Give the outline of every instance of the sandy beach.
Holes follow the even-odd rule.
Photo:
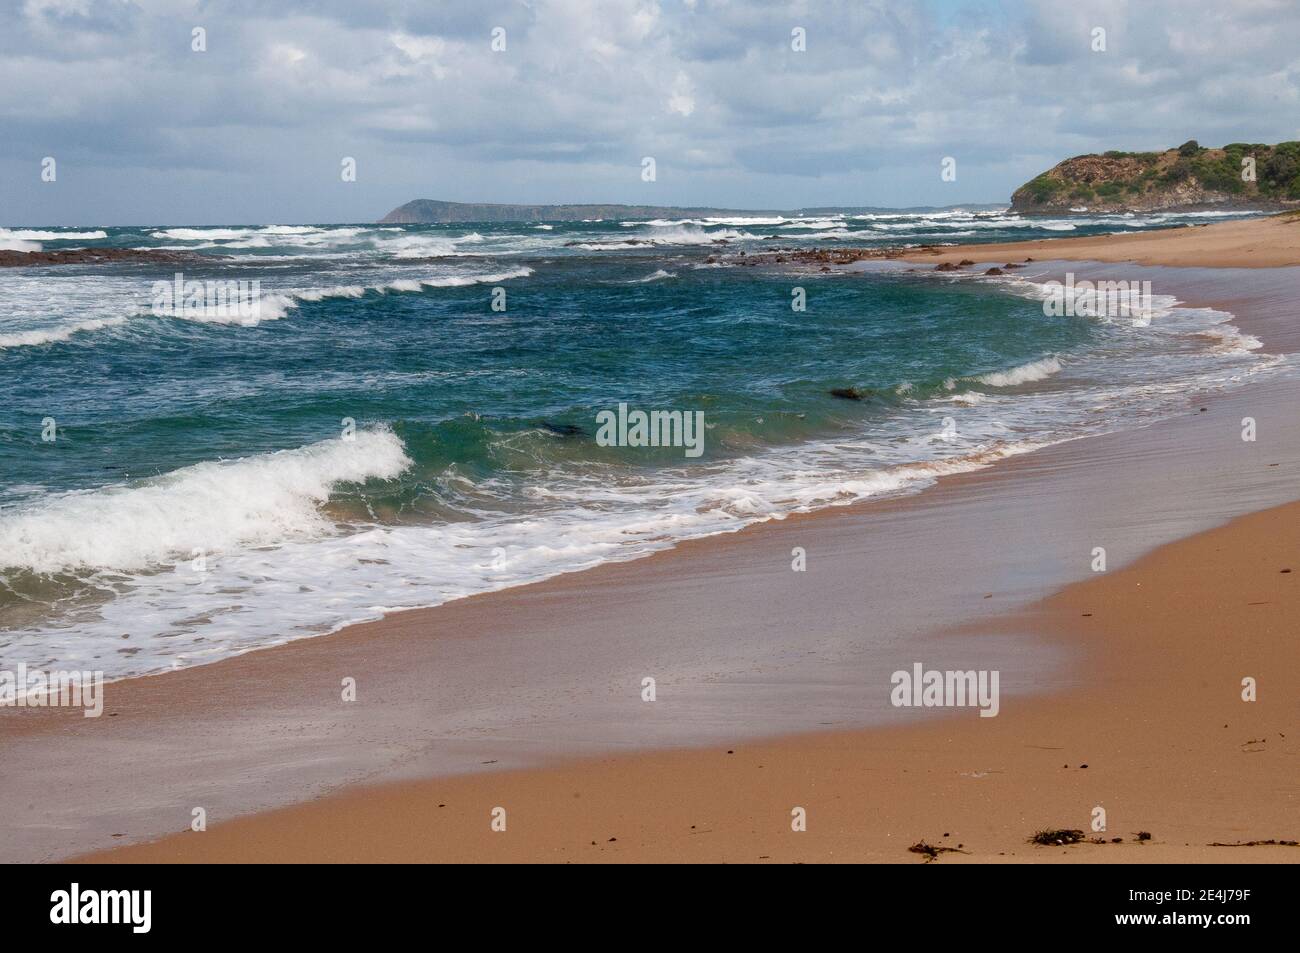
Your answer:
[[[1282,380],[1251,385],[1144,428],[1064,443],[948,477],[916,496],[838,507],[680,545],[647,557],[387,618],[192,669],[112,684],[106,717],[92,721],[64,711],[8,713],[0,720],[0,752],[34,767],[0,810],[9,860],[176,861],[685,862],[1298,862],[1300,847],[1247,842],[1300,841],[1300,645],[1298,641],[1300,423],[1293,413],[1300,386]],[[957,248],[919,261],[1011,262],[1031,258],[1048,273],[1076,260],[1081,274],[1155,279],[1193,305],[1226,309],[1271,352],[1297,348],[1300,222],[1293,216],[1112,237]],[[1003,672],[998,716],[891,707],[890,674],[916,664]],[[1032,846],[1038,830],[1081,830],[1082,844]],[[890,634],[867,662],[856,646],[864,631]],[[339,683],[354,676],[360,700],[341,705]],[[809,571],[790,572],[794,547],[808,551]],[[1259,441],[1241,441],[1243,417],[1258,420]],[[206,808],[208,830],[188,830],[194,806]],[[1106,572],[1089,567],[1099,542],[1110,554]],[[658,677],[659,698],[642,701],[644,676]],[[791,830],[794,809],[806,811],[806,830]],[[1255,700],[1243,700],[1243,679],[1254,679]],[[494,809],[504,808],[505,830],[493,830]]]
[[[1010,704],[996,719],[968,712],[920,727],[804,735],[765,743],[584,761],[541,771],[502,773],[361,790],[90,858],[104,861],[519,862],[930,862],[907,848],[922,842],[941,849],[938,862],[1297,862],[1298,846],[1211,846],[1297,838],[1300,692],[1300,643],[1294,634],[1300,600],[1300,503],[1263,512],[1160,550],[1133,566],[1067,589],[1008,625],[1086,646],[1080,688],[1052,699]],[[1027,843],[1038,830],[1084,830],[1085,843],[1050,848]],[[1258,701],[1242,701],[1241,678],[1258,678]],[[505,832],[490,830],[491,811],[501,805],[508,811]],[[807,831],[791,831],[791,810],[806,809]],[[1106,810],[1105,832],[1090,829],[1095,807]]]
[[[1290,212],[1259,219],[1223,222],[1146,232],[997,244],[972,244],[923,254],[902,256],[907,260],[957,263],[966,259],[1022,264],[1023,256],[1118,263],[1127,262],[1149,265],[1222,268],[1276,268],[1296,265],[1300,245],[1300,213]]]

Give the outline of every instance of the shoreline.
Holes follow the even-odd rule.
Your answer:
[[[1300,213],[1292,211],[1259,218],[1105,235],[1045,239],[1009,243],[977,244],[937,247],[925,252],[904,252],[899,259],[916,263],[955,264],[962,260],[1022,264],[1020,256],[1029,255],[1037,258],[1182,267],[1227,268],[1273,268],[1300,265]]]
[[[1300,749],[1294,725],[1300,710],[1300,646],[1288,631],[1300,605],[1296,572],[1286,572],[1300,542],[1300,502],[1239,518],[1227,526],[1174,543],[1122,570],[1072,586],[1005,623],[1050,629],[1053,638],[1104,643],[1083,659],[1090,684],[1050,698],[1015,701],[994,720],[966,710],[911,726],[801,735],[732,746],[572,760],[550,768],[417,781],[352,790],[320,800],[234,820],[203,834],[179,833],[156,842],[78,858],[95,862],[929,862],[908,848],[920,842],[944,849],[936,859],[944,863],[995,862],[1149,863],[1154,862],[1300,862],[1300,846],[1252,842],[1300,840],[1300,793],[1293,785]],[[1226,645],[1220,629],[1239,612],[1238,601],[1251,605],[1253,630]],[[1041,829],[1081,829],[1084,842],[1047,847],[1027,843]],[[1237,675],[1261,672],[1258,701],[1241,701]],[[507,830],[491,830],[491,811],[506,806]],[[789,829],[794,807],[806,809],[807,830]],[[1096,807],[1106,809],[1104,832],[1091,829]],[[1222,577],[1225,550],[1233,570]]]
[[[437,631],[439,639],[462,640],[491,638],[502,624],[527,625],[531,620],[530,614],[539,608],[562,617],[565,612],[579,611],[593,590],[627,594],[652,587],[655,581],[687,573],[682,567],[693,563],[697,571],[717,574],[710,582],[751,591],[755,584],[753,562],[738,569],[718,571],[714,568],[720,555],[731,554],[742,549],[750,554],[766,545],[766,541],[781,540],[781,545],[774,548],[787,554],[790,548],[785,545],[791,533],[807,531],[821,544],[827,536],[837,539],[853,553],[851,539],[873,528],[883,514],[893,514],[901,526],[903,515],[924,507],[932,512],[944,501],[950,502],[972,494],[976,497],[969,505],[969,519],[988,518],[980,513],[981,502],[980,494],[992,492],[989,488],[1000,486],[1009,479],[1008,474],[1030,474],[1023,478],[1026,485],[1040,485],[1055,464],[1037,458],[1055,448],[1003,460],[986,469],[941,479],[921,494],[877,501],[868,501],[848,507],[834,507],[780,521],[748,527],[740,533],[709,537],[678,544],[675,548],[630,562],[609,564],[595,569],[559,577],[529,586],[471,597],[431,609],[413,610],[392,614],[377,622],[348,627],[332,635],[294,642],[271,649],[253,652],[225,661],[180,672],[126,681],[131,683],[125,693],[128,697],[118,713],[135,720],[142,718],[157,724],[180,717],[186,722],[186,728],[180,732],[181,740],[194,738],[213,730],[213,724],[239,724],[242,719],[230,717],[228,713],[218,717],[223,705],[228,705],[243,682],[269,675],[274,678],[298,667],[297,663],[305,660],[307,664],[331,668],[339,655],[348,655],[350,665],[360,658],[374,664],[381,677],[384,672],[392,673],[404,662],[410,662],[413,658],[426,664],[435,659],[436,655],[411,654],[412,640],[420,637],[422,628],[427,632],[431,626]],[[524,779],[551,778],[546,783],[557,784],[566,776],[597,770],[600,763],[572,761],[574,750],[581,750],[583,738],[568,736],[555,748],[568,750],[545,750],[545,745],[538,747],[536,742],[518,738],[511,758],[496,759],[497,763],[510,767],[531,769],[528,773],[512,776],[513,782],[526,788],[533,782]],[[1004,586],[992,604],[967,607],[974,627],[995,628],[995,623],[1005,630],[1000,635],[1005,644],[999,647],[989,641],[987,631],[981,637],[982,646],[976,654],[980,657],[1001,655],[1012,666],[1025,647],[1023,633],[1016,628],[1026,624],[1023,616],[1005,617],[1006,606],[1016,604],[1015,595],[1033,595],[1035,585],[1041,586],[1046,583],[1041,579]],[[352,764],[352,775],[344,780],[342,793],[330,795],[329,804],[348,804],[343,814],[335,814],[329,824],[364,825],[372,823],[373,818],[367,822],[367,798],[376,797],[387,803],[386,787],[349,790],[352,784],[401,776],[401,769],[394,772],[392,762],[384,766],[375,761],[368,766]],[[1069,695],[1072,680],[1078,682],[1078,670],[1061,663],[1062,658],[1069,659],[1079,654],[1078,639],[1056,632],[1044,638],[1036,636],[1032,641],[1039,641],[1052,648],[1061,657],[1054,660],[1062,675],[1054,684],[1038,686],[1037,691],[1045,700],[1026,703],[1030,706],[1057,704]],[[301,793],[297,799],[337,789],[340,782],[323,780],[326,772],[318,772],[322,760],[343,759],[343,754],[326,748],[323,754],[317,749],[309,759],[279,768],[281,772],[296,773]],[[295,714],[292,704],[278,704],[263,693],[254,700],[253,708],[256,716],[247,720],[263,728],[268,724],[287,734],[302,726],[301,716]],[[924,739],[945,730],[940,726],[951,723],[951,719],[926,719],[920,726],[874,728],[863,731],[847,727],[838,727],[832,734],[838,738],[863,735],[874,737],[881,732],[921,732],[919,744],[924,744]],[[450,732],[422,730],[416,725],[414,732],[426,749],[432,741],[441,741],[451,747],[463,745],[461,761],[471,760],[477,744],[463,726]],[[643,737],[634,742],[634,747],[652,752],[634,756],[635,765],[652,762],[656,759],[677,757],[678,753],[663,753],[662,749],[675,746],[672,742],[656,745],[653,737]],[[781,748],[785,753],[781,758],[799,760],[799,751],[806,749],[820,751],[830,743],[821,735],[798,734],[793,748]],[[441,782],[426,781],[414,782],[424,794],[428,795],[427,785],[449,783],[462,784],[489,783],[486,779],[501,774],[479,774]],[[708,725],[700,734],[701,740],[720,737],[739,737],[734,725]],[[238,825],[257,824],[260,818],[284,817],[279,814],[262,814],[227,822],[221,826],[214,826],[209,835],[221,830],[235,831]],[[429,760],[407,751],[404,756],[409,763],[410,774],[416,777],[429,773]],[[769,660],[755,667],[759,678],[781,680],[781,669],[772,667]],[[1074,466],[1082,468],[1077,448],[1065,448],[1050,456],[1054,458],[1075,458]],[[766,715],[764,720],[778,726],[790,713],[777,704],[774,717]],[[1288,329],[1270,327],[1265,342],[1289,338]],[[399,659],[385,662],[374,657],[379,649],[398,651]],[[801,697],[806,700],[808,690],[806,686],[802,694],[796,689],[786,701],[787,707],[799,704]],[[389,736],[377,733],[375,724],[364,727],[364,734],[382,743]],[[406,808],[389,804],[388,810],[413,819],[412,805],[408,802]],[[654,621],[659,628],[674,625],[671,614],[660,613]],[[624,760],[618,762],[620,771],[632,776],[638,774],[640,769]],[[478,623],[478,632],[472,626],[465,632],[455,631],[454,621]],[[1247,505],[1254,502],[1264,505],[1277,500],[1260,489],[1260,500],[1246,500]],[[1134,445],[1134,431],[1114,441],[1122,447]],[[412,705],[412,697],[406,696],[405,706],[409,714],[419,715],[419,704]],[[314,802],[287,811],[311,811],[328,802]],[[1126,561],[1142,550],[1133,548],[1127,553],[1122,546],[1119,555]],[[1023,668],[1022,674],[1042,670],[1040,660]],[[210,685],[207,678],[193,675],[197,670],[212,673],[218,669]],[[828,667],[833,670],[836,662],[833,658],[827,665],[813,671],[824,676]],[[689,644],[680,640],[672,649],[676,651],[689,651]],[[746,748],[758,747],[766,751],[769,746],[756,742],[744,741]],[[544,765],[562,759],[565,767],[555,770]],[[166,687],[139,685],[146,680],[168,683]],[[690,588],[682,579],[676,579],[677,591],[686,591]],[[861,684],[832,686],[838,689],[861,690]],[[41,735],[56,727],[53,722],[35,730]],[[311,849],[308,843],[300,843],[297,848],[281,845],[284,850]],[[462,696],[472,711],[474,700],[472,692]],[[329,715],[321,713],[315,719],[341,719],[347,716]],[[126,854],[106,854],[103,859],[127,859]],[[230,850],[252,849],[249,841],[243,840],[243,847],[233,846]],[[701,658],[706,677],[709,664],[717,660]],[[688,771],[707,774],[702,765],[696,765]],[[965,254],[972,246],[960,246],[954,254]],[[478,857],[465,857],[461,859],[491,859],[491,852]],[[326,692],[335,690],[324,685],[320,686],[323,701]],[[293,824],[310,822],[295,815]],[[924,636],[926,646],[935,644],[929,636]],[[269,834],[264,830],[254,836],[255,840]],[[643,600],[642,605],[652,605],[654,598]],[[527,675],[526,666],[521,665],[519,674]],[[1268,492],[1276,494],[1277,487],[1269,485]],[[168,850],[176,849],[169,841],[164,841]],[[533,793],[539,797],[544,795],[540,787]],[[943,859],[948,860],[959,855],[944,854]],[[496,850],[479,845],[475,850]],[[547,772],[560,771],[557,779]],[[21,726],[17,734],[21,736],[27,734]],[[246,788],[242,795],[247,800],[250,791]],[[1209,523],[1215,523],[1214,514],[1209,514]],[[682,784],[694,783],[687,778],[680,780]],[[990,246],[1005,251],[1009,246]],[[217,839],[207,835],[206,844]],[[1148,850],[1144,857],[1150,860],[1152,852]],[[915,655],[916,645],[907,646]],[[142,835],[138,832],[127,836],[137,838]],[[630,643],[623,641],[621,647],[627,649]],[[1118,453],[1115,458],[1123,460],[1123,453]],[[616,646],[610,649],[611,655],[618,650]],[[373,684],[368,677],[362,684]],[[690,752],[680,756],[689,760]],[[328,729],[322,729],[320,734],[329,734]],[[146,847],[125,850],[150,850]],[[598,640],[591,643],[596,647],[601,644]],[[475,664],[485,664],[480,657]],[[817,859],[834,859],[823,855]],[[1206,515],[1198,514],[1203,523]],[[1011,618],[1017,620],[1014,624],[1008,624]],[[1282,837],[1277,834],[1260,837]],[[780,558],[788,563],[788,555]],[[506,735],[512,733],[506,725]],[[89,737],[90,733],[83,731],[82,735]],[[769,734],[784,734],[772,730]],[[776,748],[771,758],[777,758]],[[526,859],[541,859],[535,855]],[[1088,438],[1092,440],[1102,440],[1106,438]],[[804,671],[793,667],[790,671]],[[1013,691],[1012,697],[1021,698]],[[763,585],[761,577],[756,584]],[[292,748],[280,749],[282,753]],[[539,661],[534,655],[530,660]],[[661,753],[653,753],[657,747]],[[1001,722],[1002,718],[990,720]]]

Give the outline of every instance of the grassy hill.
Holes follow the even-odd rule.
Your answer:
[[[1221,148],[1205,148],[1193,140],[1163,152],[1110,152],[1078,156],[1064,161],[1017,189],[1012,196],[1012,210],[1025,213],[1062,213],[1078,207],[1098,212],[1251,208],[1280,209],[1300,206],[1300,142],[1292,141],[1272,145],[1252,143],[1232,143]],[[1245,158],[1254,158],[1255,180],[1242,179]]]

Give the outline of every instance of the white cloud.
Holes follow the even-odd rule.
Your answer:
[[[398,0],[290,0],[272,7],[248,0],[192,4],[178,21],[173,4],[28,0],[0,37],[0,161],[24,170],[35,155],[76,156],[60,179],[120,181],[92,198],[101,216],[122,218],[159,196],[208,215],[228,214],[232,196],[202,184],[245,177],[257,195],[293,193],[304,217],[329,220],[349,214],[329,203],[371,194],[368,218],[414,196],[491,200],[614,200],[725,204],[731,193],[759,206],[870,202],[908,204],[1001,199],[1045,162],[1088,150],[1162,148],[1194,137],[1205,143],[1273,140],[1295,135],[1294,109],[1300,100],[1300,19],[1277,0],[1192,4],[1169,0],[1026,1],[1006,8],[980,0],[931,6],[878,0],[748,3],[719,0],[539,0],[425,8]],[[40,190],[22,173],[6,197],[7,213],[49,222],[90,202],[67,188]],[[357,189],[325,192],[300,170],[337,168],[337,155],[368,155]],[[934,162],[946,154],[960,159],[962,194],[941,187]],[[639,179],[639,158],[659,157],[661,174],[651,190]],[[207,28],[209,53],[190,51],[190,20]],[[791,25],[808,29],[808,51],[790,51]],[[1091,52],[1090,30],[1107,28],[1108,52]],[[491,29],[507,28],[508,49],[492,52]]]
[[[679,72],[674,82],[668,102],[668,110],[688,118],[695,110],[695,99],[693,93],[693,88],[689,78],[684,72]]]

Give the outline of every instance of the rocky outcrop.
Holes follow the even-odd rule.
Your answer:
[[[98,248],[66,249],[50,251],[26,251],[0,250],[0,267],[20,267],[38,265],[84,264],[97,264],[109,262],[130,261],[171,264],[184,264],[209,261],[226,257],[219,255],[203,255],[193,252],[179,250],[120,248]]]
[[[1024,214],[1068,214],[1072,212],[1139,212],[1238,209],[1281,210],[1300,206],[1300,142],[1285,142],[1277,145],[1234,143],[1219,149],[1203,148],[1193,140],[1173,150],[1137,153],[1111,152],[1079,156],[1066,160],[1017,189],[1012,195],[1012,211]]]

